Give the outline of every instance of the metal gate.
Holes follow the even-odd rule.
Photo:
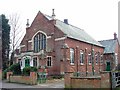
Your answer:
[[[116,87],[120,86],[120,71],[113,71],[112,73],[111,71],[112,77],[112,88],[116,88]]]
[[[37,79],[38,83],[46,83],[47,77],[47,73],[45,72],[38,72],[38,76]]]

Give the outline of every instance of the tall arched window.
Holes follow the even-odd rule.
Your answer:
[[[42,33],[39,32],[34,38],[34,52],[40,52],[40,50],[45,50],[46,48],[46,36]]]

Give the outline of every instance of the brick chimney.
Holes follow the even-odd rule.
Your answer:
[[[56,24],[56,21],[55,16],[56,16],[53,8],[52,10],[52,17],[51,15],[52,19],[50,21],[51,23]]]
[[[28,28],[29,26],[29,19],[27,19],[26,27]]]
[[[55,19],[55,15],[56,16],[54,12],[54,9],[52,9],[52,19]]]
[[[64,23],[68,24],[68,19],[64,19]]]
[[[115,32],[114,34],[114,38],[116,41],[117,37],[117,34]]]

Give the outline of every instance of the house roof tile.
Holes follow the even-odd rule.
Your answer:
[[[111,39],[109,40],[105,40],[99,41],[105,48],[104,53],[115,53],[115,48],[117,41],[117,39]]]
[[[56,22],[55,26],[60,29],[63,33],[67,35],[67,37],[82,41],[90,44],[96,45],[102,47],[103,47],[99,42],[94,39],[84,31],[84,30],[69,24],[64,23],[64,22],[57,19],[56,18]],[[52,20],[52,18],[50,16],[46,15],[45,16],[48,20]]]

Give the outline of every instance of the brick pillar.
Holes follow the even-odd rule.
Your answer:
[[[106,71],[102,72],[100,72],[101,76],[101,88],[111,88],[111,73]]]
[[[13,75],[13,72],[7,72],[7,80],[10,81],[10,76]]]
[[[71,72],[66,72],[64,76],[64,80],[65,88],[71,88],[71,78],[73,75],[73,73]]]
[[[0,80],[2,80],[2,69],[0,69]]]
[[[37,84],[37,73],[35,72],[30,72],[31,84],[33,85]]]

